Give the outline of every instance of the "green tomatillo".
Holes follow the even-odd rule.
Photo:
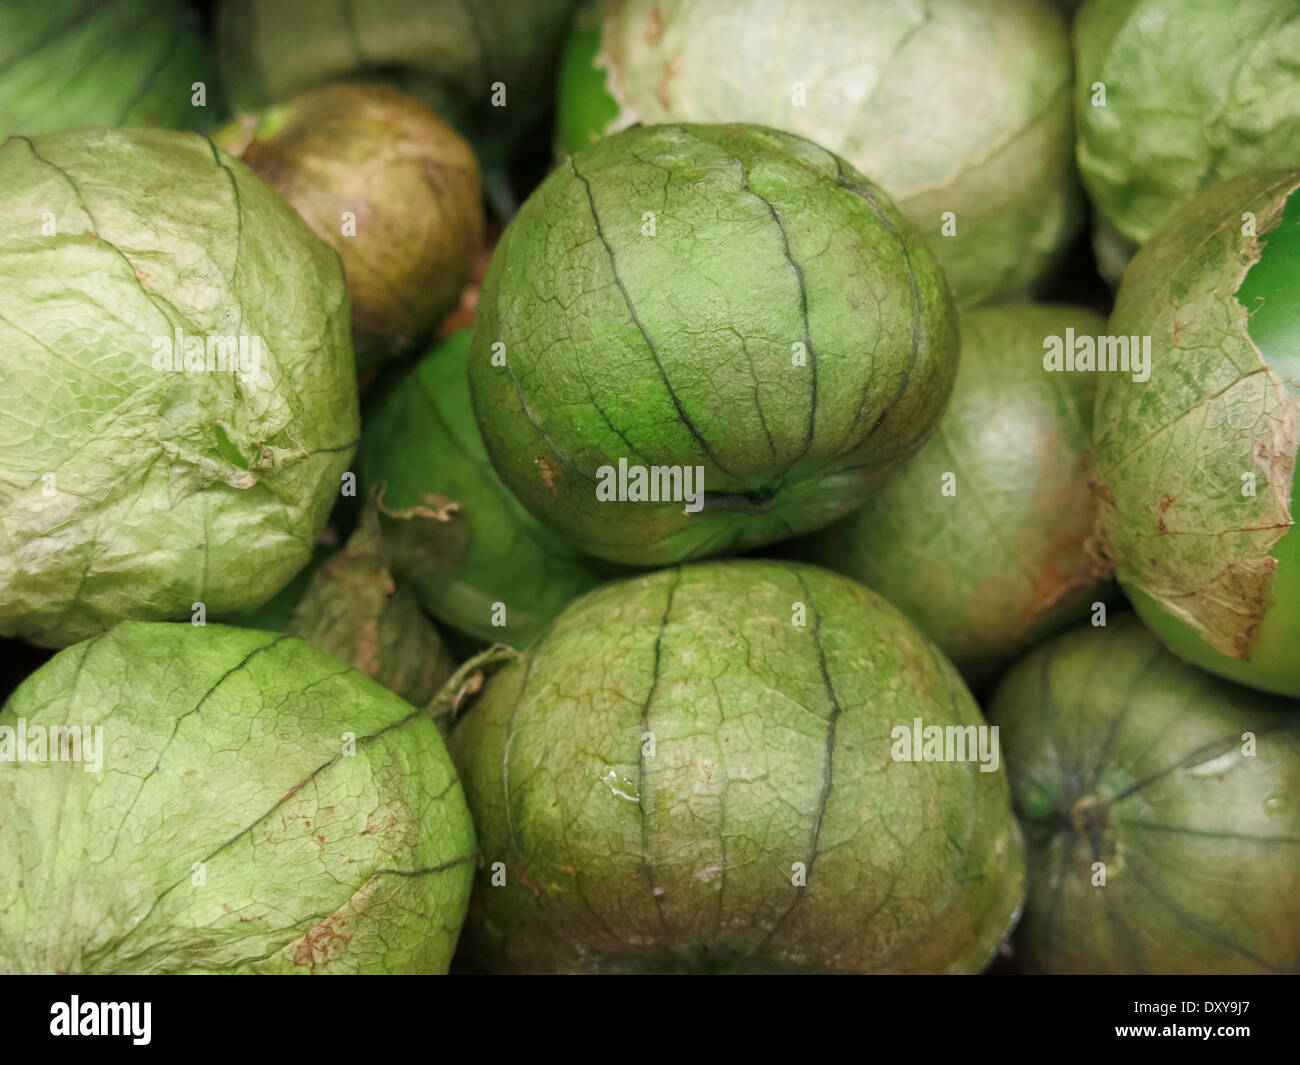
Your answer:
[[[213,134],[213,141],[248,164],[295,207],[311,227],[340,253],[347,277],[358,371],[366,376],[382,358],[401,353],[430,332],[453,309],[471,274],[484,231],[479,166],[469,146],[446,121],[415,99],[386,86],[346,83],[311,90],[261,112],[240,115]]]
[[[1063,17],[1044,0],[662,0],[612,0],[580,13],[563,59],[557,108],[559,152],[577,152],[600,136],[637,124],[745,122],[788,130],[825,146],[882,187],[936,253],[960,304],[969,305],[1033,290],[1049,274],[1081,222],[1080,197],[1073,165],[1072,58]]]
[[[296,638],[224,626],[126,622],[102,635],[59,653],[24,682],[0,711],[0,963],[0,973],[147,974],[172,973],[445,973],[466,912],[476,840],[460,785],[433,719],[359,673]]]
[[[359,416],[344,274],[338,257],[255,172],[198,135],[158,130],[77,130],[30,139],[15,137],[0,146],[0,589],[0,633],[60,647],[100,632],[122,619],[158,620],[250,610],[266,602],[308,562],[357,442]]]
[[[1117,344],[1148,351],[1149,381],[1124,373],[1103,374],[1095,413],[1095,478],[1105,549],[1134,607],[1172,650],[1196,665],[1242,683],[1289,695],[1300,695],[1300,544],[1292,515],[1300,405],[1300,171],[1235,177],[1206,190],[1184,205],[1138,253],[1124,276],[1109,327]]]
[[[1013,658],[1050,631],[1080,617],[1104,590],[1100,579],[1108,568],[1092,548],[1096,515],[1087,475],[1096,375],[1049,371],[1043,363],[1051,346],[1105,333],[1105,320],[1090,311],[1056,305],[1011,304],[972,310],[963,315],[961,363],[951,402],[933,439],[859,509],[799,547],[810,557],[865,583],[907,614],[946,652],[972,685],[983,686]]]
[[[673,125],[636,128],[601,140],[566,161],[530,197],[499,242],[480,295],[469,372],[478,421],[493,466],[529,510],[584,552],[627,564],[662,564],[759,546],[823,526],[856,506],[928,438],[942,412],[955,374],[958,337],[953,302],[936,259],[883,193],[834,154],[800,137],[758,127]]]
[[[1090,198],[1123,238],[1142,245],[1186,199],[1209,184],[1253,170],[1300,167],[1300,81],[1295,64],[1300,50],[1300,6],[1293,0],[1258,0],[1237,4],[1216,0],[1087,0],[1074,25],[1078,72],[1075,84],[1079,168]]]
[[[880,597],[842,576],[802,564],[730,560],[673,568],[602,586],[573,604],[520,656],[496,673],[451,732],[450,744],[480,833],[482,858],[463,947],[468,962],[498,970],[588,972],[976,972],[987,964],[1019,912],[1023,888],[1022,844],[998,762],[997,741],[955,670],[929,640]]]
[[[564,606],[618,567],[579,555],[561,536],[539,523],[500,480],[487,457],[470,402],[467,369],[471,332],[463,328],[431,351],[394,386],[369,419],[358,461],[366,491],[376,493],[386,549],[402,579],[407,580],[426,609],[441,621],[479,639],[524,647]]]
[[[1000,729],[1016,812],[1025,832],[1029,875],[1027,909],[1013,942],[1016,961],[1032,969],[1056,973],[1204,974],[1297,972],[1300,963],[1300,705],[1227,683],[1183,664],[1127,613],[1100,627],[1083,626],[1036,648],[1003,678],[987,710]]]

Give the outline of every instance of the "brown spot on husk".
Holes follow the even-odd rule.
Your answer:
[[[1046,528],[1054,531],[1052,538],[1040,544],[1038,527],[1034,528],[1025,542],[1018,545],[1029,570],[1031,594],[1024,606],[1023,622],[1032,624],[1112,572],[1111,564],[1096,550],[1096,511],[1090,457],[1086,450],[1081,456],[1079,466],[1063,473],[1055,457],[1067,452],[1069,447],[1065,439],[1054,433],[1043,443],[1041,479],[1044,489],[1035,500],[1035,510],[1046,517]]]
[[[1168,527],[1164,516],[1174,502],[1174,497],[1167,492],[1162,495],[1159,506],[1159,513],[1157,517],[1157,529],[1160,534],[1168,534]]]
[[[337,912],[309,929],[295,949],[293,959],[295,965],[310,966],[313,970],[326,964],[345,949],[350,941],[352,935],[343,932],[340,926],[342,922]]]
[[[1047,546],[1043,564],[1034,577],[1032,598],[1026,603],[1025,622],[1032,622],[1048,614],[1078,591],[1090,586],[1099,579],[1109,577],[1113,572],[1113,566],[1099,554],[1094,537],[1081,537],[1075,534],[1064,534]]]
[[[646,44],[653,46],[657,44],[662,37],[663,27],[663,16],[657,7],[652,7],[647,14],[645,20],[644,37]]]
[[[680,62],[676,59],[672,59],[664,64],[661,75],[656,88],[656,94],[665,108],[671,107],[672,102],[672,93],[671,84],[678,72]]]
[[[541,475],[543,483],[549,492],[556,493],[556,475],[558,468],[554,463],[543,457],[539,457],[535,461]]]

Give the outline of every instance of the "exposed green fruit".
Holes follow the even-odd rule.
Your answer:
[[[1248,973],[1300,971],[1300,705],[1217,680],[1180,662],[1132,617],[1124,614],[1104,628],[1081,627],[1036,649],[1003,679],[989,707],[990,719],[1001,727],[1015,808],[1026,833],[1030,894],[1015,942],[1017,959],[1036,969],[1066,973]]]
[[[971,683],[979,686],[1048,632],[1081,617],[1103,589],[1099,579],[1106,569],[1090,549],[1096,519],[1084,459],[1091,442],[1094,374],[1047,372],[1043,364],[1047,339],[1103,335],[1106,321],[1091,312],[1066,307],[1025,305],[983,308],[963,315],[961,362],[951,401],[934,437],[887,484],[856,511],[805,545],[810,557],[867,584],[912,618],[948,655]]]
[[[1296,56],[1300,51],[1300,6],[1293,0],[1254,0],[1244,5],[1215,0],[1088,0],[1077,16],[1074,30],[1078,69],[1075,96],[1078,130],[1078,163],[1087,190],[1096,206],[1129,240],[1142,245],[1180,205],[1208,184],[1254,170],[1300,166],[1300,80],[1296,72]]]
[[[254,172],[197,135],[126,128],[9,139],[0,149],[0,488],[0,632],[59,647],[107,629],[119,619],[187,618],[200,603],[211,616],[255,608],[273,596],[309,559],[358,438],[358,411],[344,276],[338,258]]]
[[[200,32],[187,4],[177,0],[6,0],[0,7],[0,143],[12,135],[34,136],[76,127],[155,126],[178,129],[205,128],[217,106],[216,66],[210,46]],[[205,106],[195,106],[196,83],[201,83],[206,96]]]
[[[127,623],[57,655],[20,686],[0,714],[0,973],[394,973],[446,971],[469,897],[475,841],[462,791],[433,720],[368,679],[297,639],[233,627]]]
[[[441,621],[479,639],[504,642],[522,648],[570,601],[599,583],[599,574],[615,567],[582,556],[528,513],[503,483],[490,465],[471,407],[467,371],[470,330],[460,330],[428,354],[394,388],[368,422],[359,462],[366,491],[379,490],[386,538],[401,576],[409,580],[425,608]]]
[[[605,136],[605,131],[617,121],[619,110],[618,104],[606,90],[607,74],[595,65],[600,53],[601,39],[599,8],[593,7],[580,10],[561,55],[555,121],[556,155],[571,154]]]
[[[1151,342],[1150,381],[1122,374],[1104,374],[1095,415],[1096,480],[1106,547],[1127,594],[1144,619],[1176,653],[1200,667],[1241,682],[1283,694],[1300,695],[1300,541],[1291,516],[1300,407],[1300,190],[1300,172],[1241,176],[1219,184],[1185,204],[1139,252],[1126,272],[1111,320],[1111,334]]]
[[[236,107],[256,110],[305,90],[347,78],[393,77],[426,100],[439,96],[459,112],[471,128],[499,139],[514,137],[546,109],[554,63],[574,0],[367,0],[362,4],[320,4],[315,0],[224,0],[216,22],[223,76]]]
[[[955,671],[933,644],[879,597],[852,581],[809,565],[730,560],[677,568],[603,586],[572,605],[521,656],[498,672],[452,732],[451,745],[481,837],[482,866],[465,938],[467,958],[491,968],[533,971],[979,971],[1015,920],[1023,889],[1022,846],[1001,773],[983,771],[992,762],[896,760],[899,731],[910,734],[916,724],[967,729],[971,759],[984,720]]]
[[[937,261],[879,190],[832,153],[798,137],[756,126],[648,126],[605,138],[566,161],[527,201],[498,244],[480,296],[469,373],[478,420],[495,469],[528,509],[586,553],[630,564],[661,564],[762,545],[823,526],[851,509],[924,442],[942,413],[955,373],[958,323]]]
[[[442,119],[418,101],[386,86],[349,83],[328,86],[299,95],[262,113],[241,115],[212,136],[217,145],[242,158],[297,209],[309,225],[341,254],[347,278],[359,371],[365,372],[375,361],[402,351],[429,332],[452,310],[471,275],[483,232],[479,166],[468,144]]]
[[[579,20],[562,68],[556,125],[561,149],[573,154],[597,137],[636,124],[746,122],[788,130],[825,146],[881,186],[934,250],[960,303],[972,304],[1027,291],[1047,275],[1081,222],[1080,198],[1074,173],[1071,103],[1072,63],[1064,19],[1044,0],[733,0],[629,0],[603,5],[603,20]]]

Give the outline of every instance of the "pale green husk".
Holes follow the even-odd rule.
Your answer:
[[[0,712],[0,727],[17,732],[66,726],[102,729],[102,767],[89,773],[81,761],[0,761],[0,973],[405,973],[446,971],[465,913],[474,861],[474,833],[459,785],[434,721],[365,677],[295,638],[222,626],[128,622],[59,654],[27,680]]]
[[[637,122],[748,122],[791,131],[833,150],[884,190],[935,251],[961,304],[973,304],[1026,291],[1044,278],[1082,220],[1073,164],[1072,63],[1064,20],[1045,0],[879,0],[746,0],[725,4],[701,0],[630,0],[610,7],[597,60],[620,111],[612,130]]]
[[[825,148],[791,134],[745,125],[639,127],[601,139],[565,162],[531,195],[496,247],[479,300],[468,369],[476,413],[492,465],[529,510],[585,553],[631,565],[665,564],[763,545],[826,525],[856,506],[926,440],[942,412],[956,371],[957,319],[948,287],[935,257],[882,191]],[[703,496],[687,501],[683,479],[649,498],[608,489],[620,466],[702,469]]]
[[[1077,61],[1075,104],[1078,127],[1078,166],[1091,199],[1111,223],[1130,241],[1143,244],[1185,200],[1207,185],[1253,170],[1300,166],[1300,86],[1296,74],[1296,57],[1300,52],[1300,7],[1292,0],[1255,0],[1240,5],[1217,0],[1090,0],[1080,10],[1074,27]]]
[[[1122,615],[1102,628],[1082,626],[1039,647],[1007,673],[989,707],[989,719],[1001,728],[1014,803],[1026,837],[1029,883],[1026,911],[1013,943],[1016,960],[1025,967],[1059,973],[1237,974],[1300,970],[1300,803],[1300,705],[1221,681],[1182,663],[1131,615]]]
[[[1249,334],[1250,313],[1236,295],[1300,184],[1300,172],[1273,172],[1223,181],[1188,201],[1137,254],[1125,274],[1108,328],[1116,337],[1147,338],[1151,347],[1151,378],[1146,383],[1118,373],[1103,374],[1094,419],[1095,484],[1105,548],[1127,590],[1139,593],[1138,610],[1163,612],[1190,642],[1175,649],[1192,657],[1194,645],[1218,659],[1192,658],[1206,669],[1232,669],[1259,659],[1268,676],[1242,671],[1236,679],[1292,694],[1300,693],[1300,671],[1294,651],[1299,622],[1293,593],[1298,559],[1277,557],[1285,542],[1294,557],[1297,543],[1289,537],[1300,403],[1293,370],[1269,365]]]
[[[233,103],[241,109],[257,109],[306,89],[349,78],[391,79],[451,118],[461,119],[473,130],[495,138],[514,136],[545,109],[555,58],[574,0],[368,0],[364,3],[321,4],[315,0],[224,0],[217,16],[217,34],[222,73]],[[492,105],[497,86],[504,86],[504,106]]]
[[[466,959],[490,968],[531,971],[773,971],[973,972],[983,968],[1016,917],[1023,890],[1022,846],[1002,772],[982,772],[974,761],[900,761],[890,757],[896,725],[983,726],[979,709],[942,653],[886,602],[854,582],[812,566],[730,560],[677,568],[603,586],[571,605],[524,653],[494,673],[477,704],[462,713],[450,741],[480,833],[482,864],[466,935]]]
[[[268,599],[307,562],[358,438],[358,410],[343,272],[337,256],[249,169],[195,134],[133,129],[67,132],[34,139],[11,138],[0,151],[0,403],[0,632],[59,647],[99,632],[121,618],[166,619],[187,616],[201,605],[212,615],[254,608]],[[165,369],[179,329],[184,339],[227,338],[261,346],[255,374],[213,367]]]

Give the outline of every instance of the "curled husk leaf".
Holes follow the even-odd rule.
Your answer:
[[[269,602],[255,610],[221,617],[221,623],[295,635],[366,674],[417,707],[427,707],[455,670],[455,658],[432,621],[422,612],[410,586],[392,575],[391,546],[382,534],[380,513],[372,500],[359,513],[357,528],[342,549],[332,542],[318,544],[308,565]]]
[[[1018,913],[1023,891],[1022,842],[1009,806],[1005,777],[972,761],[907,761],[894,758],[899,728],[910,733],[915,723],[980,731],[984,720],[954,669],[928,639],[874,593],[829,571],[793,563],[723,561],[669,569],[603,586],[574,603],[520,656],[500,667],[454,727],[450,742],[480,834],[482,862],[464,941],[466,959],[487,968],[519,971],[819,971],[974,972],[986,965]]]
[[[663,564],[762,545],[825,525],[855,507],[925,441],[942,413],[955,373],[958,328],[951,296],[936,259],[882,192],[831,152],[796,136],[758,127],[673,125],[636,128],[602,139],[566,161],[530,196],[497,245],[478,303],[469,374],[477,417],[493,466],[527,509],[587,554],[633,565]]]
[[[1186,203],[1136,255],[1124,276],[1110,324],[1111,335],[1150,346],[1150,380],[1119,372],[1102,375],[1095,414],[1095,483],[1104,551],[1115,563],[1117,575],[1141,616],[1177,654],[1222,676],[1284,694],[1300,695],[1300,543],[1291,514],[1300,405],[1300,366],[1293,344],[1300,327],[1300,172],[1245,175],[1220,183]]]
[[[0,337],[0,632],[59,647],[99,632],[121,619],[162,619],[254,609],[270,598],[308,562],[360,433],[345,279],[337,255],[249,168],[197,135],[154,130],[79,130],[32,139],[12,138],[0,147],[0,288],[5,295]]]
[[[433,720],[359,673],[294,637],[224,626],[125,622],[97,638],[62,651],[28,679],[0,713],[0,973],[445,973],[466,911],[476,839],[459,783]],[[84,760],[31,760],[32,735],[63,726],[93,737],[101,764],[95,772],[86,745],[78,748]],[[19,734],[28,741],[26,759],[12,757]]]
[[[989,717],[1000,729],[1016,812],[1025,832],[1030,883],[1025,913],[1013,942],[1015,959],[1027,968],[1056,973],[1262,973],[1300,970],[1300,803],[1300,708],[1293,702],[1226,683],[1181,663],[1129,614],[1100,627],[1083,626],[1040,646],[1005,675],[989,707]]]
[[[455,669],[455,661],[432,622],[423,614],[410,587],[393,579],[376,509],[367,507],[346,546],[318,568],[295,610],[287,631],[368,675],[415,706],[427,706]]]

